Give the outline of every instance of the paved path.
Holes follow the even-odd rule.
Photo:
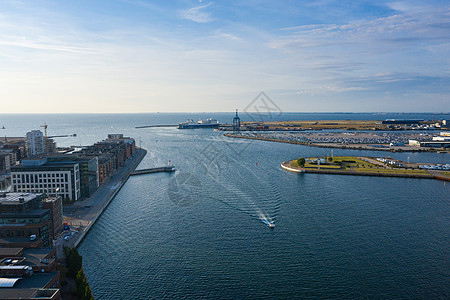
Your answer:
[[[63,253],[62,250],[64,246],[76,247],[96,220],[101,214],[106,207],[127,180],[133,170],[134,171],[146,154],[146,150],[141,149],[137,149],[135,154],[131,158],[127,160],[124,166],[120,167],[108,181],[102,184],[94,194],[90,197],[70,205],[64,205],[63,210],[63,216],[64,222],[70,223],[73,234],[66,241],[62,234],[55,244],[58,257],[62,257]]]

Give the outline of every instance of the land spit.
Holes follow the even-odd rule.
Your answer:
[[[338,175],[371,176],[382,177],[398,177],[407,178],[430,179],[436,179],[446,181],[450,181],[450,173],[433,170],[412,170],[404,168],[390,168],[374,167],[373,159],[368,157],[346,157],[340,161],[345,163],[339,168],[333,165],[318,164],[315,167],[308,163],[304,167],[298,166],[297,160],[284,161],[281,165],[282,168],[290,172],[303,173],[329,174]],[[363,171],[359,163],[367,163]],[[349,161],[353,158],[352,162]]]

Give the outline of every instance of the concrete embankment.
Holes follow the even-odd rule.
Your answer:
[[[223,134],[228,137],[245,139],[266,141],[282,143],[302,145],[311,147],[326,148],[340,149],[361,150],[379,151],[396,152],[432,152],[428,149],[406,149],[408,150],[403,149],[379,148],[372,147],[365,145],[364,146],[360,145],[348,145],[334,144],[336,145],[326,144],[327,145],[317,143],[307,142],[294,141],[275,139],[260,137],[254,137],[237,135],[229,133]]]
[[[81,242],[103,212],[127,181],[131,174],[136,168],[145,156],[147,152],[145,149],[137,149],[133,157],[122,167],[89,198],[75,204],[82,210],[82,212],[76,213],[78,218],[74,220],[75,225],[78,221],[83,222],[87,222],[88,226],[84,227],[74,239],[71,246],[77,247]],[[90,208],[86,211],[82,209],[87,207]]]
[[[408,174],[388,173],[376,172],[378,173],[372,172],[361,172],[337,170],[312,169],[292,167],[290,166],[292,161],[282,162],[281,166],[282,168],[292,172],[303,173],[327,174],[338,175],[368,176],[383,177],[394,177],[407,178],[430,179],[441,179],[436,176],[431,174]]]

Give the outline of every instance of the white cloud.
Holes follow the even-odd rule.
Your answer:
[[[197,6],[181,12],[181,17],[184,19],[190,20],[199,23],[206,23],[212,21],[212,18],[210,13],[204,11],[207,7],[211,6],[213,4],[212,2],[205,5]]]

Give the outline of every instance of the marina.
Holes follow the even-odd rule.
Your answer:
[[[94,131],[90,122],[93,116],[53,116],[47,120],[55,128],[62,127],[58,135],[77,127],[78,136],[61,139],[60,146],[89,145],[103,138],[116,127],[127,136],[134,137],[147,153],[141,159],[127,160],[127,166],[121,169],[89,199],[64,207],[65,221],[72,225],[74,234],[66,243],[76,243],[83,260],[83,268],[95,299],[202,298],[220,299],[281,298],[358,298],[387,295],[391,298],[441,298],[449,293],[447,268],[449,191],[448,181],[398,177],[364,176],[338,176],[334,174],[310,173],[298,174],[284,170],[279,164],[297,157],[326,157],[332,155],[381,158],[418,164],[429,167],[431,172],[441,172],[430,167],[450,163],[447,153],[419,152],[395,152],[309,147],[297,144],[276,143],[253,139],[234,139],[223,136],[223,132],[211,130],[179,130],[174,127],[164,127],[148,130],[134,129],[134,123],[172,124],[181,118],[179,114],[137,114],[135,115],[96,115]],[[169,159],[176,166],[177,172],[162,172],[138,176],[125,175],[135,170],[166,166]],[[26,116],[31,119],[10,136],[21,136],[20,132],[42,120]],[[208,114],[203,119],[210,116],[219,120],[231,120],[234,115]],[[306,118],[317,119],[317,115],[286,115],[293,119]],[[6,128],[13,128],[9,119],[4,117]],[[353,118],[369,118],[365,113]]]

